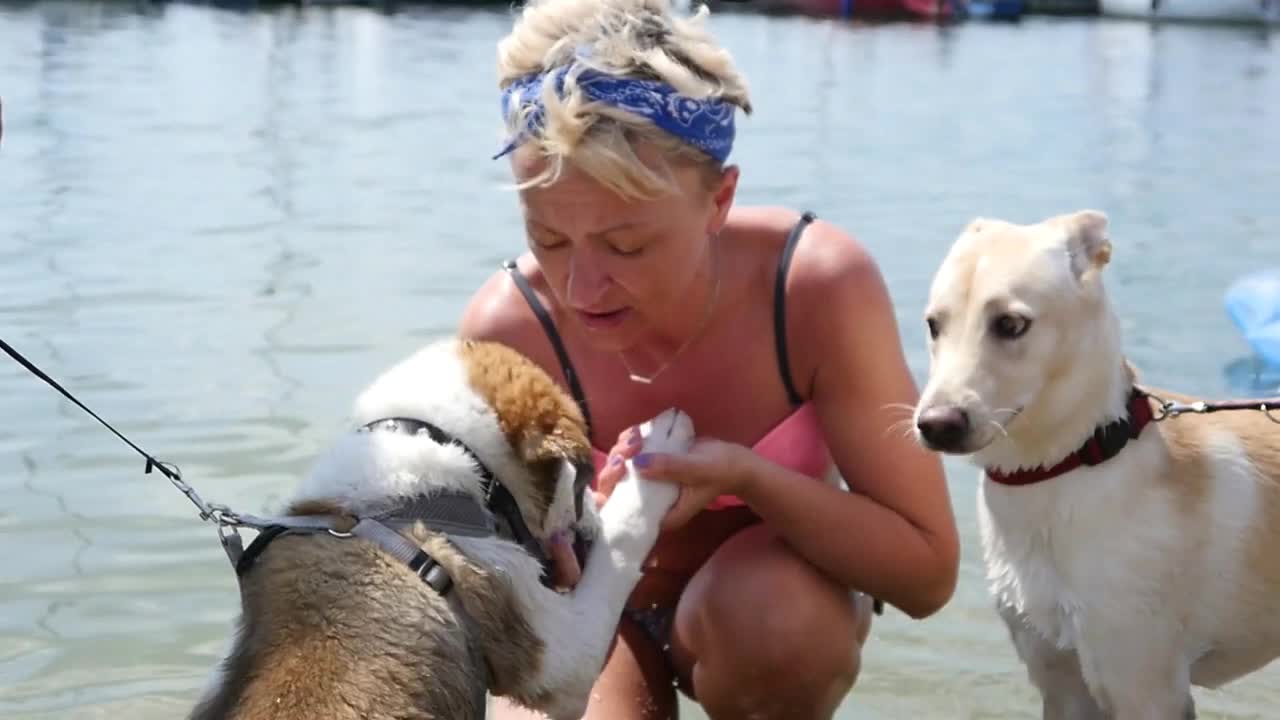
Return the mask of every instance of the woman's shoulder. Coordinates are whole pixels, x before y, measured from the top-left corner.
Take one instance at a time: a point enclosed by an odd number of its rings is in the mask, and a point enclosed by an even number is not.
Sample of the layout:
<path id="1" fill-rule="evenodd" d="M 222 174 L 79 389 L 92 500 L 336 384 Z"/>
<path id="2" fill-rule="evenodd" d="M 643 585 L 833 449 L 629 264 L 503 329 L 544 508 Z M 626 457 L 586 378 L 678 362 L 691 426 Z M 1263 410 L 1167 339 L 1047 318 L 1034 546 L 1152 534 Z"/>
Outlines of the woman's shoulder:
<path id="1" fill-rule="evenodd" d="M 789 299 L 797 295 L 812 295 L 819 300 L 823 293 L 844 286 L 852 286 L 879 275 L 879 271 L 874 260 L 860 241 L 850 232 L 815 212 L 798 237 L 786 273 L 786 293 Z M 775 258 L 809 210 L 779 206 L 734 207 L 729 219 L 730 227 L 741 237 L 756 239 L 769 246 Z"/>
<path id="2" fill-rule="evenodd" d="M 866 348 L 897 342 L 895 314 L 879 267 L 860 241 L 850 232 L 816 213 L 798 237 L 786 269 L 783 308 L 788 351 L 797 385 L 815 388 L 814 381 L 825 367 L 849 367 Z M 768 277 L 772 296 L 781 250 L 806 211 L 783 207 L 744 208 L 729 218 L 740 237 L 761 241 L 761 266 Z"/>

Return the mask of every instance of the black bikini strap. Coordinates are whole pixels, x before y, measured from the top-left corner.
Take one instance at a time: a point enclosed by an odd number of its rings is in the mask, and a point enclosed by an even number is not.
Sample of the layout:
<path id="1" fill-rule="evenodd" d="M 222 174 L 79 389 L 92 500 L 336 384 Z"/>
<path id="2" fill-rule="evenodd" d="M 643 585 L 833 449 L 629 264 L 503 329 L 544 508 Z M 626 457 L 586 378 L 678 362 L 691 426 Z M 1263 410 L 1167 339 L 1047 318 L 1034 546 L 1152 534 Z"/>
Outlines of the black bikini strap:
<path id="1" fill-rule="evenodd" d="M 507 271 L 542 326 L 556 354 L 569 387 L 572 396 L 580 408 L 586 423 L 588 435 L 590 434 L 592 425 L 586 397 L 555 324 L 548 311 L 539 300 L 527 280 L 518 269 L 514 260 L 508 260 L 503 262 L 503 269 Z"/>
<path id="2" fill-rule="evenodd" d="M 785 300 L 785 283 L 790 263 L 796 247 L 805 227 L 816 219 L 816 215 L 810 211 L 805 211 L 788 236 L 777 267 L 774 298 L 775 342 L 776 351 L 781 377 L 789 399 L 793 405 L 801 405 L 803 401 L 792 380 L 787 347 Z"/>

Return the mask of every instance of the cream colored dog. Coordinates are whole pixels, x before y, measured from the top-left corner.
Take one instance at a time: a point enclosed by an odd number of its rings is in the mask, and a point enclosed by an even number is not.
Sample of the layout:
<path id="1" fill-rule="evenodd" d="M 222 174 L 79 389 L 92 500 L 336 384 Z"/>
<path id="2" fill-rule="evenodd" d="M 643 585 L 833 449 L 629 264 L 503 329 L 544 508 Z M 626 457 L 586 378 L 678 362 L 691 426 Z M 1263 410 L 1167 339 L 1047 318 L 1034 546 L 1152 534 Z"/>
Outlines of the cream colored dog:
<path id="1" fill-rule="evenodd" d="M 1112 252 L 1103 213 L 1083 211 L 1026 226 L 979 218 L 961 233 L 934 278 L 927 310 L 931 358 L 929 378 L 915 411 L 918 439 L 934 451 L 966 455 L 985 470 L 979 491 L 979 523 L 990 588 L 1031 681 L 1043 697 L 1043 717 L 1061 719 L 1169 720 L 1195 717 L 1190 685 L 1215 687 L 1261 668 L 1280 654 L 1280 428 L 1259 412 L 1243 411 L 1161 418 L 1161 404 L 1135 388 L 1135 376 L 1122 351 L 1120 324 L 1104 290 L 1101 274 Z M 1152 395 L 1181 402 L 1190 398 L 1152 390 Z"/>
<path id="2" fill-rule="evenodd" d="M 237 560 L 243 611 L 233 647 L 191 718 L 195 720 L 477 720 L 485 715 L 485 692 L 510 697 L 557 720 L 580 719 L 608 652 L 626 599 L 640 577 L 640 568 L 678 491 L 674 485 L 644 480 L 632 470 L 598 515 L 587 484 L 594 470 L 583 416 L 565 392 L 529 360 L 500 344 L 450 340 L 438 341 L 383 374 L 357 399 L 351 431 L 339 437 L 294 494 L 283 517 L 269 523 Z M 669 410 L 640 428 L 646 450 L 681 452 L 692 442 L 692 424 L 684 414 Z"/>

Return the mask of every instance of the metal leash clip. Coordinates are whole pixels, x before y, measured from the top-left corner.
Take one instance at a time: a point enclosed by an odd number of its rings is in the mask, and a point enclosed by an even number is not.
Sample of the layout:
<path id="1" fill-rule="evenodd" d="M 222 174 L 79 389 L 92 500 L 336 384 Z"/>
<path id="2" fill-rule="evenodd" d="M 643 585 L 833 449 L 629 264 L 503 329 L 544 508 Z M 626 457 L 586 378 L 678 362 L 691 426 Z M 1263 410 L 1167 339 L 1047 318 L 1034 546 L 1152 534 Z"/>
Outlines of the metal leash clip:
<path id="1" fill-rule="evenodd" d="M 183 480 L 180 469 L 175 465 L 161 461 L 147 455 L 144 474 L 150 474 L 154 468 L 162 474 L 198 508 L 200 520 L 215 522 L 220 543 L 234 567 L 244 552 L 244 543 L 237 529 L 243 524 L 240 515 L 226 505 L 206 502 L 191 485 Z"/>
<path id="2" fill-rule="evenodd" d="M 1160 402 L 1160 415 L 1154 419 L 1159 420 L 1175 417 L 1188 413 L 1204 413 L 1208 411 L 1208 404 L 1202 401 L 1190 403 L 1182 403 L 1178 402 L 1161 400 L 1157 398 Z"/>
<path id="3" fill-rule="evenodd" d="M 1188 403 L 1171 401 L 1149 392 L 1143 391 L 1147 396 L 1158 403 L 1159 407 L 1153 414 L 1153 420 L 1157 422 L 1185 414 L 1200 414 L 1224 411 L 1234 411 L 1251 410 L 1260 412 L 1273 423 L 1280 424 L 1280 415 L 1275 412 L 1280 409 L 1280 398 L 1273 398 L 1209 402 L 1201 400 Z"/>
<path id="4" fill-rule="evenodd" d="M 217 506 L 213 518 L 217 525 L 217 531 L 220 543 L 233 567 L 237 566 L 244 551 L 244 543 L 239 531 L 239 518 L 235 513 L 224 506 Z"/>

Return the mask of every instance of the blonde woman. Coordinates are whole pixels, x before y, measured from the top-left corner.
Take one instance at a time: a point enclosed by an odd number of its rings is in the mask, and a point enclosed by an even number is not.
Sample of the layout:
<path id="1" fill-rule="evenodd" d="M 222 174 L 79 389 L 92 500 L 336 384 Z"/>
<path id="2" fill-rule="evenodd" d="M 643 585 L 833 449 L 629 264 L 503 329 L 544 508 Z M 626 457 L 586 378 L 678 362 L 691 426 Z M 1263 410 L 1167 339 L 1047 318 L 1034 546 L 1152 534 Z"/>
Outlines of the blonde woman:
<path id="1" fill-rule="evenodd" d="M 729 163 L 737 111 L 751 112 L 746 82 L 704 27 L 705 13 L 676 18 L 664 0 L 530 0 L 498 49 L 499 88 L 509 137 L 499 151 L 518 184 L 529 250 L 491 277 L 472 298 L 461 321 L 463 335 L 502 341 L 524 352 L 560 379 L 585 409 L 598 452 L 597 494 L 605 503 L 623 458 L 635 456 L 631 426 L 673 405 L 690 413 L 701 439 L 687 456 L 634 458 L 648 474 L 683 486 L 622 622 L 617 642 L 593 694 L 587 717 L 608 720 L 675 717 L 677 685 L 715 718 L 830 718 L 856 679 L 874 597 L 917 619 L 929 616 L 950 600 L 958 574 L 958 539 L 940 462 L 890 426 L 916 398 L 888 295 L 876 264 L 852 237 L 806 212 L 733 206 L 740 169 Z M 501 702 L 496 718 L 529 717 Z M 828 480 L 838 474 L 847 490 Z"/>

